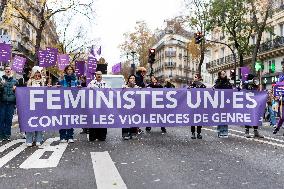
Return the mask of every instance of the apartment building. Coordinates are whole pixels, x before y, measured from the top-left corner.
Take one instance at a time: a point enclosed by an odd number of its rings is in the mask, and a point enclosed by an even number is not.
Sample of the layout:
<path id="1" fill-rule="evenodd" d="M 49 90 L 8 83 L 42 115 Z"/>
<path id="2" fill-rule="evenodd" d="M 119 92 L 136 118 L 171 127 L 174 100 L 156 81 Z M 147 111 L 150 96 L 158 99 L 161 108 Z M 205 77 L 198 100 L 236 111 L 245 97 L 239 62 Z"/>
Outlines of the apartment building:
<path id="1" fill-rule="evenodd" d="M 284 6 L 283 1 L 279 0 L 280 1 L 275 1 L 274 7 L 275 11 L 273 15 L 268 19 L 268 25 L 271 26 L 274 34 L 268 32 L 264 32 L 263 35 L 259 52 L 258 58 L 264 65 L 264 69 L 261 80 L 264 89 L 271 89 L 272 84 L 278 81 L 278 77 L 282 69 L 281 66 L 281 62 L 284 62 Z M 234 58 L 230 49 L 223 45 L 215 44 L 210 50 L 210 60 L 207 62 L 206 67 L 207 71 L 212 75 L 212 78 L 217 79 L 217 73 L 221 70 L 225 70 L 229 76 L 231 69 L 234 69 Z M 212 33 L 212 40 L 228 43 L 225 33 L 217 29 Z M 244 58 L 245 65 L 247 66 L 251 64 L 251 58 L 252 57 L 248 56 Z M 252 36 L 250 40 L 250 45 L 254 45 L 256 42 L 256 36 Z M 237 67 L 239 67 L 239 63 L 237 59 Z M 275 71 L 270 68 L 275 67 Z M 237 73 L 238 75 L 238 68 Z"/>
<path id="2" fill-rule="evenodd" d="M 193 35 L 193 34 L 183 29 L 177 22 L 171 20 L 167 21 L 167 25 L 165 29 L 161 32 L 159 36 L 158 41 L 152 48 L 156 49 L 156 60 L 153 66 L 154 75 L 158 78 L 160 82 L 163 82 L 165 79 L 170 78 L 173 84 L 177 87 L 182 87 L 186 85 L 189 80 L 192 80 L 193 76 L 197 69 L 197 63 L 192 62 L 189 55 L 187 46 L 189 42 Z"/>
<path id="3" fill-rule="evenodd" d="M 15 17 L 11 17 L 11 20 L 7 23 L 3 22 L 4 18 L 10 13 L 5 12 L 2 17 L 1 22 L 0 31 L 0 35 L 6 35 L 11 38 L 12 46 L 12 56 L 18 55 L 23 56 L 27 58 L 27 62 L 29 66 L 34 66 L 35 55 L 36 32 L 34 28 L 23 20 Z M 42 35 L 41 47 L 43 48 L 56 46 L 59 42 L 59 38 L 56 32 L 56 25 L 54 20 L 50 19 L 47 23 Z M 30 13 L 30 17 L 33 23 L 39 26 L 39 21 L 36 16 L 36 12 L 32 12 L 32 11 L 25 2 L 24 0 L 18 1 L 26 11 Z M 40 2 L 34 1 L 35 4 Z"/>

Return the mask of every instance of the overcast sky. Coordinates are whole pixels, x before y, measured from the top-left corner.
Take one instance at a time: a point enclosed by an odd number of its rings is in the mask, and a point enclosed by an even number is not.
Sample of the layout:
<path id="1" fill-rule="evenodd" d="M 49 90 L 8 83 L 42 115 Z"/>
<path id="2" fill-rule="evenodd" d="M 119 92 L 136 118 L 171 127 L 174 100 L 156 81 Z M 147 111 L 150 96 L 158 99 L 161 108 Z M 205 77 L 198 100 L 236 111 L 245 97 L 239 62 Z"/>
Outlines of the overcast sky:
<path id="1" fill-rule="evenodd" d="M 105 57 L 110 66 L 109 67 L 121 61 L 120 52 L 118 47 L 123 41 L 123 33 L 130 31 L 133 31 L 136 21 L 140 21 L 144 20 L 152 30 L 157 28 L 161 28 L 165 24 L 164 21 L 165 20 L 181 14 L 184 7 L 184 0 L 99 0 L 96 4 L 96 14 L 97 16 L 96 25 L 93 29 L 95 37 L 101 37 L 102 52 L 102 56 Z"/>

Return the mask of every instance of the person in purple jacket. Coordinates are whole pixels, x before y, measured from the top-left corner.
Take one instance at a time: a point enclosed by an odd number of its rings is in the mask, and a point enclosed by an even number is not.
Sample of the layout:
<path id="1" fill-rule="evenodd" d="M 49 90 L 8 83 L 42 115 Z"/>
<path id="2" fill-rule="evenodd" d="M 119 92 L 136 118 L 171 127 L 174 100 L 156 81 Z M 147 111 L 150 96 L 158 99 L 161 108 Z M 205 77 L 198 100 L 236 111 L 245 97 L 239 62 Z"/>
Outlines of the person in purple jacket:
<path id="1" fill-rule="evenodd" d="M 274 131 L 273 130 L 273 134 L 276 134 L 280 129 L 284 121 L 283 115 L 280 115 L 280 118 L 276 127 Z M 284 63 L 282 63 L 282 74 L 279 75 L 279 82 L 284 82 Z M 283 96 L 284 94 L 282 94 L 279 100 L 281 105 L 282 103 L 283 105 L 284 96 Z M 282 112 L 282 114 L 284 113 L 280 110 L 279 112 Z M 282 108 L 282 106 L 279 107 Z M 284 134 L 283 135 L 284 137 Z"/>

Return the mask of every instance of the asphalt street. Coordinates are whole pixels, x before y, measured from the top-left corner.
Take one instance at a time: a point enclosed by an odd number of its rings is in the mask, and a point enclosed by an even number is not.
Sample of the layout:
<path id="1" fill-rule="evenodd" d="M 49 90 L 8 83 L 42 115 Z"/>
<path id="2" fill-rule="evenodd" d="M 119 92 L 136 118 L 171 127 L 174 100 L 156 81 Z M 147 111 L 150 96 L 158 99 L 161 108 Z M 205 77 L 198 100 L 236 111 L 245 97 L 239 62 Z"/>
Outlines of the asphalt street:
<path id="1" fill-rule="evenodd" d="M 13 128 L 12 142 L 0 142 L 0 189 L 7 189 L 78 189 L 113 189 L 188 189 L 192 188 L 203 189 L 213 188 L 220 189 L 238 189 L 242 188 L 257 189 L 265 189 L 269 188 L 278 189 L 284 188 L 284 168 L 283 164 L 284 154 L 284 144 L 283 129 L 276 135 L 272 135 L 273 127 L 262 127 L 260 131 L 266 137 L 262 139 L 244 139 L 244 128 L 231 126 L 229 139 L 218 139 L 214 127 L 203 128 L 203 140 L 192 140 L 189 127 L 168 128 L 166 134 L 162 134 L 159 128 L 152 128 L 152 132 L 142 134 L 138 138 L 127 141 L 121 140 L 121 129 L 109 129 L 107 140 L 103 142 L 88 142 L 86 134 L 79 134 L 80 129 L 75 131 L 75 144 L 59 144 L 57 132 L 45 133 L 45 139 L 49 139 L 41 149 L 35 147 L 27 148 L 23 142 L 22 137 L 17 128 Z"/>

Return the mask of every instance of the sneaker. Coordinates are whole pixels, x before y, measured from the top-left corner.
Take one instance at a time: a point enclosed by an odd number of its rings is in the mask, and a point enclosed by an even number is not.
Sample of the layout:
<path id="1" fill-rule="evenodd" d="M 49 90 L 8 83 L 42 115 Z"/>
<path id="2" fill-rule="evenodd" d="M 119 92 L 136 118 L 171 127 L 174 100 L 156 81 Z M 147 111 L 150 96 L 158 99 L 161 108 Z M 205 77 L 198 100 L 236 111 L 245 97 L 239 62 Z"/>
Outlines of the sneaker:
<path id="1" fill-rule="evenodd" d="M 32 147 L 32 143 L 26 143 L 27 147 Z"/>
<path id="2" fill-rule="evenodd" d="M 68 141 L 64 139 L 63 139 L 59 141 L 62 143 L 66 143 Z"/>
<path id="3" fill-rule="evenodd" d="M 258 130 L 254 130 L 254 137 L 257 138 L 264 138 L 264 136 L 260 134 L 259 134 Z"/>
<path id="4" fill-rule="evenodd" d="M 202 136 L 199 132 L 197 135 L 197 139 L 202 139 Z"/>
<path id="5" fill-rule="evenodd" d="M 249 130 L 246 130 L 245 133 L 245 137 L 247 138 L 251 138 L 250 133 L 249 135 Z"/>
<path id="6" fill-rule="evenodd" d="M 192 133 L 191 139 L 196 139 L 196 137 L 195 133 Z"/>
<path id="7" fill-rule="evenodd" d="M 167 133 L 166 129 L 164 128 L 160 130 L 163 132 L 161 133 Z"/>
<path id="8" fill-rule="evenodd" d="M 143 130 L 140 129 L 139 128 L 137 133 L 138 135 L 143 134 Z"/>
<path id="9" fill-rule="evenodd" d="M 36 146 L 41 146 L 41 143 L 40 142 L 36 142 Z"/>
<path id="10" fill-rule="evenodd" d="M 123 138 L 124 140 L 128 140 L 131 139 L 131 136 L 124 136 Z"/>
<path id="11" fill-rule="evenodd" d="M 222 138 L 229 138 L 229 136 L 227 135 L 222 135 Z"/>
<path id="12" fill-rule="evenodd" d="M 73 139 L 69 139 L 68 142 L 69 143 L 74 143 L 74 140 Z"/>
<path id="13" fill-rule="evenodd" d="M 276 133 L 280 130 L 277 128 L 276 128 L 275 129 L 273 132 L 273 134 L 278 134 Z"/>

